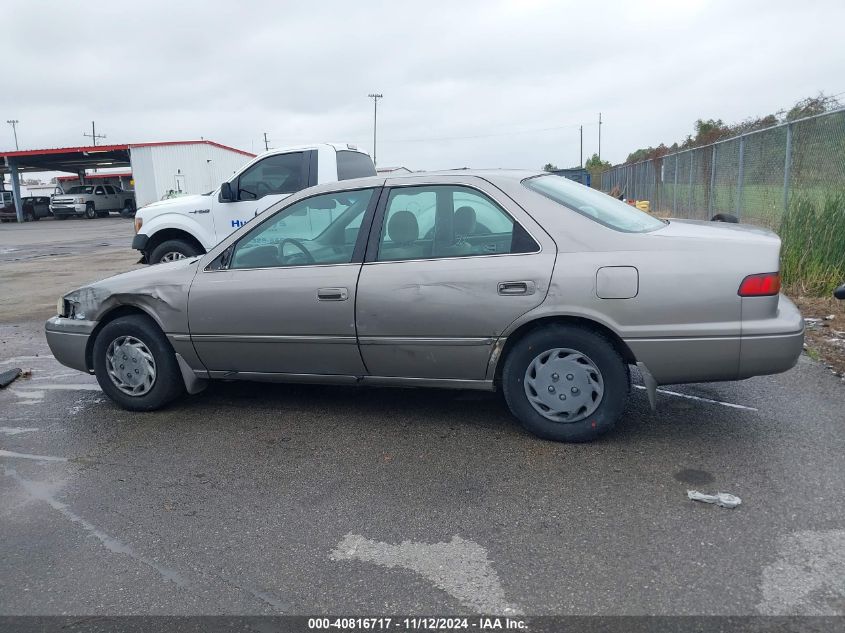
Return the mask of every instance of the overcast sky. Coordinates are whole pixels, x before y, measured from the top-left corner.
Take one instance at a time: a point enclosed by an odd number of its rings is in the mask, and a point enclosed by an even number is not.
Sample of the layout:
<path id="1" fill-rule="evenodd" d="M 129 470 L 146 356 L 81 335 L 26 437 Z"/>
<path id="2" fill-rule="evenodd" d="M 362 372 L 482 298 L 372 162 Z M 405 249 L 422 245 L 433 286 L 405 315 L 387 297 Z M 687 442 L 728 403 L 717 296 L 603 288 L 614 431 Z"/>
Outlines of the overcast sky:
<path id="1" fill-rule="evenodd" d="M 683 139 L 700 116 L 734 121 L 768 113 L 822 90 L 830 94 L 845 92 L 845 1 L 652 1 L 548 2 L 540 0 L 421 2 L 318 1 L 126 2 L 87 0 L 83 2 L 18 2 L 3 9 L 4 58 L 0 99 L 1 120 L 17 119 L 21 149 L 84 145 L 92 118 L 110 143 L 206 138 L 256 152 L 263 149 L 262 133 L 267 131 L 273 147 L 320 141 L 353 142 L 371 150 L 373 113 L 368 93 L 380 91 L 378 163 L 420 169 L 464 167 L 539 167 L 550 161 L 562 167 L 579 164 L 579 125 L 584 124 L 584 159 L 597 150 L 597 114 L 602 111 L 602 158 L 619 163 L 635 148 Z M 4 124 L 0 148 L 14 149 L 11 126 Z"/>

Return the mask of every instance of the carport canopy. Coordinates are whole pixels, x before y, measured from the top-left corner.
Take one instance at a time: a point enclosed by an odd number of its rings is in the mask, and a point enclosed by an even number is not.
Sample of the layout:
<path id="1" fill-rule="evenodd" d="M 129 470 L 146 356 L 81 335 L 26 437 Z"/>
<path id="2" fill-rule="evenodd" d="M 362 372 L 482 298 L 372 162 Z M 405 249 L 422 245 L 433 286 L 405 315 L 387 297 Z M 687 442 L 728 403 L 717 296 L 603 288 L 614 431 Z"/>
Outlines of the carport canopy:
<path id="1" fill-rule="evenodd" d="M 18 222 L 23 222 L 23 213 L 19 174 L 25 172 L 54 171 L 68 172 L 77 175 L 83 180 L 87 169 L 130 167 L 130 144 L 104 145 L 4 152 L 0 154 L 0 174 L 10 173 L 13 194 Z"/>

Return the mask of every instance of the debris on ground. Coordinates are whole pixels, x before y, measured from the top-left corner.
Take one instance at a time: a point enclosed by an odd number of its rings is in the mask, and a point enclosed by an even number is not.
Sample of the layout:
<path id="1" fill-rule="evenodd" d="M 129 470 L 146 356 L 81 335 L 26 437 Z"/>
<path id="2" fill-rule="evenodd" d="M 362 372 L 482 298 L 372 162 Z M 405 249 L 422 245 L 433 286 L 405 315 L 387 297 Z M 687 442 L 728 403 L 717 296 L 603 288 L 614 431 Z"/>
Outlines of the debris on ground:
<path id="1" fill-rule="evenodd" d="M 808 356 L 814 360 L 820 361 L 845 382 L 845 334 L 841 324 L 845 319 L 845 301 L 838 301 L 830 297 L 812 297 L 793 296 L 792 298 L 803 314 L 806 327 L 805 332 L 805 349 Z"/>
<path id="2" fill-rule="evenodd" d="M 18 368 L 13 368 L 0 373 L 0 388 L 4 388 L 20 377 L 23 373 L 22 369 Z"/>
<path id="3" fill-rule="evenodd" d="M 720 492 L 714 495 L 707 494 L 692 490 L 688 490 L 687 495 L 690 500 L 713 504 L 726 508 L 734 508 L 741 504 L 741 499 L 734 495 L 727 493 Z"/>

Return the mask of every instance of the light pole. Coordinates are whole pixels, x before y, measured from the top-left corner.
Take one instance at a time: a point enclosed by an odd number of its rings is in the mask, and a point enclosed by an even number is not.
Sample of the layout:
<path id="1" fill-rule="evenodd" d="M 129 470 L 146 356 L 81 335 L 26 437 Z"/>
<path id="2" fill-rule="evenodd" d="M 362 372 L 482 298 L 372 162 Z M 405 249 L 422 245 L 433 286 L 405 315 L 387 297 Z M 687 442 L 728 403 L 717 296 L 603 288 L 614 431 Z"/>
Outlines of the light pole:
<path id="1" fill-rule="evenodd" d="M 19 150 L 18 141 L 16 131 L 16 126 L 19 122 L 19 120 L 7 120 L 7 123 L 11 125 L 13 129 L 16 150 Z"/>
<path id="2" fill-rule="evenodd" d="M 368 97 L 374 99 L 374 117 L 373 140 L 373 162 L 376 166 L 376 152 L 377 130 L 377 105 L 378 99 L 383 98 L 383 95 L 379 93 L 373 93 L 368 95 Z"/>

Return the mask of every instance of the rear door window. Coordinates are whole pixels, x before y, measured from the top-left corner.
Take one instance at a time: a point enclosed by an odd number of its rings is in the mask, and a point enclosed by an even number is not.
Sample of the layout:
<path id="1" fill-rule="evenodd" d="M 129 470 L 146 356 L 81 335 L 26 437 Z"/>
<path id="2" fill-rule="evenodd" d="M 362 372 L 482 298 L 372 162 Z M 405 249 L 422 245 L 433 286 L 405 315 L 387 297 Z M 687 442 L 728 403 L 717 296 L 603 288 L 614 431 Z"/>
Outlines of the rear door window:
<path id="1" fill-rule="evenodd" d="M 364 177 L 368 177 L 377 175 L 376 169 L 372 160 L 369 156 L 361 152 L 344 150 L 337 152 L 337 160 L 338 180 L 345 180 Z"/>
<path id="2" fill-rule="evenodd" d="M 397 187 L 391 190 L 382 227 L 377 260 L 384 261 L 529 253 L 540 251 L 539 246 L 520 224 L 491 199 L 481 192 L 465 186 L 433 185 L 429 186 Z"/>

